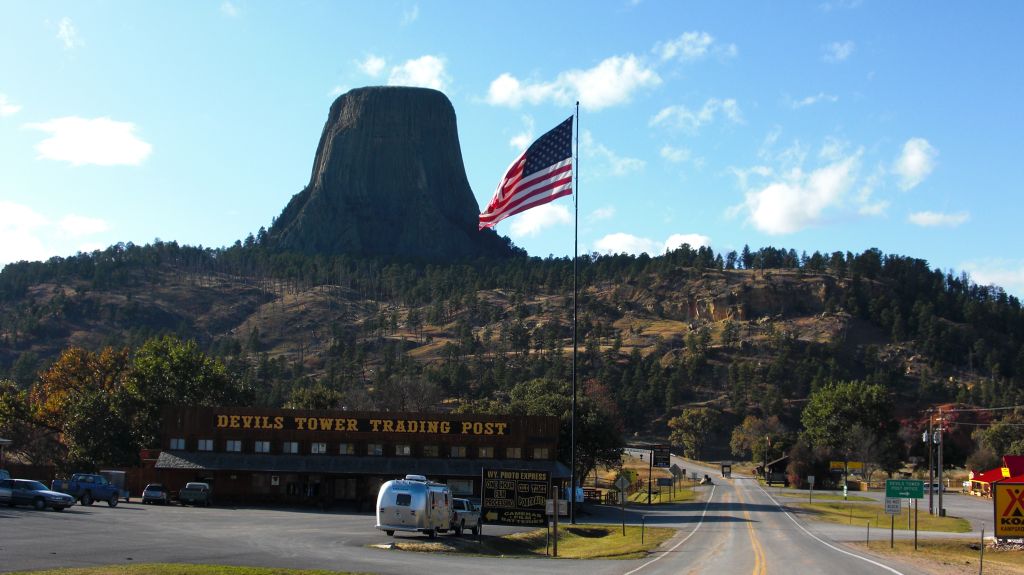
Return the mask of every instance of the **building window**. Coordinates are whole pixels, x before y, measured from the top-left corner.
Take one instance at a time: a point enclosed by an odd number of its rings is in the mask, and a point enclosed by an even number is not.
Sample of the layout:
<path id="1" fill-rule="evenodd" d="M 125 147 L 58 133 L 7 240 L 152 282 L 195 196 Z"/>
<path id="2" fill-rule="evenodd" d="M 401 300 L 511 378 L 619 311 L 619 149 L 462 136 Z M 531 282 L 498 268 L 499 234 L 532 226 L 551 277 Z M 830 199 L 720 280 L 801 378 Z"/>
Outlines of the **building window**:
<path id="1" fill-rule="evenodd" d="M 282 448 L 282 452 L 286 454 L 298 454 L 298 442 L 291 441 L 287 441 L 283 443 Z"/>
<path id="2" fill-rule="evenodd" d="M 423 457 L 439 457 L 439 450 L 437 445 L 426 445 L 422 447 Z"/>
<path id="3" fill-rule="evenodd" d="M 322 442 L 313 442 L 310 446 L 311 450 L 311 454 L 325 454 L 327 450 L 327 444 Z"/>
<path id="4" fill-rule="evenodd" d="M 539 447 L 533 449 L 533 459 L 541 460 L 549 458 L 549 452 L 548 448 L 544 447 L 544 448 Z"/>
<path id="5" fill-rule="evenodd" d="M 446 482 L 454 495 L 461 496 L 471 496 L 473 493 L 473 480 L 450 479 Z"/>
<path id="6" fill-rule="evenodd" d="M 466 446 L 452 446 L 450 450 L 450 456 L 453 458 L 462 458 L 466 457 Z"/>
<path id="7" fill-rule="evenodd" d="M 270 441 L 258 441 L 260 440 L 254 442 L 254 451 L 257 453 L 269 453 L 270 449 Z"/>
<path id="8" fill-rule="evenodd" d="M 226 451 L 231 452 L 241 452 L 241 440 L 226 440 Z"/>
<path id="9" fill-rule="evenodd" d="M 395 456 L 407 456 L 411 455 L 411 446 L 407 444 L 400 444 L 395 446 Z"/>
<path id="10" fill-rule="evenodd" d="M 339 455 L 354 455 L 355 451 L 354 444 L 350 443 L 340 443 L 339 446 Z"/>
<path id="11" fill-rule="evenodd" d="M 478 458 L 494 458 L 494 448 L 490 446 L 484 446 L 478 448 Z"/>
<path id="12" fill-rule="evenodd" d="M 507 447 L 506 450 L 506 459 L 522 459 L 522 449 L 519 447 Z"/>
<path id="13" fill-rule="evenodd" d="M 185 450 L 185 438 L 171 438 L 170 443 L 170 449 L 175 450 Z"/>
<path id="14" fill-rule="evenodd" d="M 378 443 L 371 443 L 367 445 L 367 455 L 374 456 L 383 456 L 383 445 Z"/>
<path id="15" fill-rule="evenodd" d="M 213 451 L 213 439 L 198 439 L 197 449 L 200 451 Z"/>

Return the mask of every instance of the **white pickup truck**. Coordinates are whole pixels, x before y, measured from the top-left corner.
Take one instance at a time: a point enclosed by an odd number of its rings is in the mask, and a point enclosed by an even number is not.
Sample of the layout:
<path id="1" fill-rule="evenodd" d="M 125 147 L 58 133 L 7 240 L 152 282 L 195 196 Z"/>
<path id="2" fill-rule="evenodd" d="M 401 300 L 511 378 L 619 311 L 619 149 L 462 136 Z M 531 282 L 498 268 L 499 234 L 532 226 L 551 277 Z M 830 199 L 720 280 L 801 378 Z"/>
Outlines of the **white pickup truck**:
<path id="1" fill-rule="evenodd" d="M 481 525 L 480 508 L 467 499 L 453 498 L 453 511 L 454 517 L 453 522 L 455 534 L 460 536 L 467 528 L 471 531 L 473 535 L 479 534 Z"/>

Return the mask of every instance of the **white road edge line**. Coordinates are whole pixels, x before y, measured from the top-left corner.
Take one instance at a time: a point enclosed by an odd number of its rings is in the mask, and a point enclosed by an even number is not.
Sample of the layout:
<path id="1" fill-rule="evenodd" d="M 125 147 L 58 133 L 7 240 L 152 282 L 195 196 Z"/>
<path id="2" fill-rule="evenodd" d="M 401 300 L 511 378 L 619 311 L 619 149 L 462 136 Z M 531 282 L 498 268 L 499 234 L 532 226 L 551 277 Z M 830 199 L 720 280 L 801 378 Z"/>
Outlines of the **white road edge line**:
<path id="1" fill-rule="evenodd" d="M 864 561 L 886 570 L 897 575 L 904 575 L 903 573 L 891 567 L 868 558 L 845 550 L 837 547 L 823 540 L 809 531 L 796 520 L 789 512 L 784 509 L 779 502 L 772 497 L 770 493 L 757 483 L 758 488 L 799 528 L 805 533 L 822 544 L 834 550 L 847 555 Z"/>
<path id="2" fill-rule="evenodd" d="M 675 545 L 657 557 L 647 562 L 624 574 L 625 575 L 632 575 L 638 572 L 644 568 L 658 561 L 670 553 L 674 551 L 696 533 L 702 524 L 714 495 L 717 485 L 712 485 L 712 490 L 710 495 L 707 500 L 699 522 L 689 534 Z"/>

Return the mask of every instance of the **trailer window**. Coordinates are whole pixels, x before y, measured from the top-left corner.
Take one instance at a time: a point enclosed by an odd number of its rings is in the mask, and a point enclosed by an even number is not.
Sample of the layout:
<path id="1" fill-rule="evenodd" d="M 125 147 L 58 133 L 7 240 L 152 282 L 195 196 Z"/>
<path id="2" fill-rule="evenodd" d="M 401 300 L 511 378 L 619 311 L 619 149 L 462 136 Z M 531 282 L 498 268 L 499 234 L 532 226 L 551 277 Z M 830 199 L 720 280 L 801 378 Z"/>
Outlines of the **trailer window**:
<path id="1" fill-rule="evenodd" d="M 396 505 L 401 506 L 411 506 L 411 494 L 405 493 L 397 493 L 396 496 Z"/>

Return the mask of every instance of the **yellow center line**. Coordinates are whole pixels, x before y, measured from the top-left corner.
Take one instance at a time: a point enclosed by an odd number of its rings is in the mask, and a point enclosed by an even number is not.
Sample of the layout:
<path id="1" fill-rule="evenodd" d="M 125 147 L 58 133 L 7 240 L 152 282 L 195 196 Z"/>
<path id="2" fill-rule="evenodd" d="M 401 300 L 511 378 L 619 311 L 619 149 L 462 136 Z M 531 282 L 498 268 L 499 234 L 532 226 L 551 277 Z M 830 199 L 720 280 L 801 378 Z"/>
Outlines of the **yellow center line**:
<path id="1" fill-rule="evenodd" d="M 744 506 L 743 514 L 747 521 L 747 527 L 754 553 L 755 563 L 752 575 L 766 575 L 767 571 L 767 567 L 764 552 L 755 531 L 752 519 L 746 507 L 746 502 L 741 491 L 737 488 L 736 493 L 740 504 Z"/>

